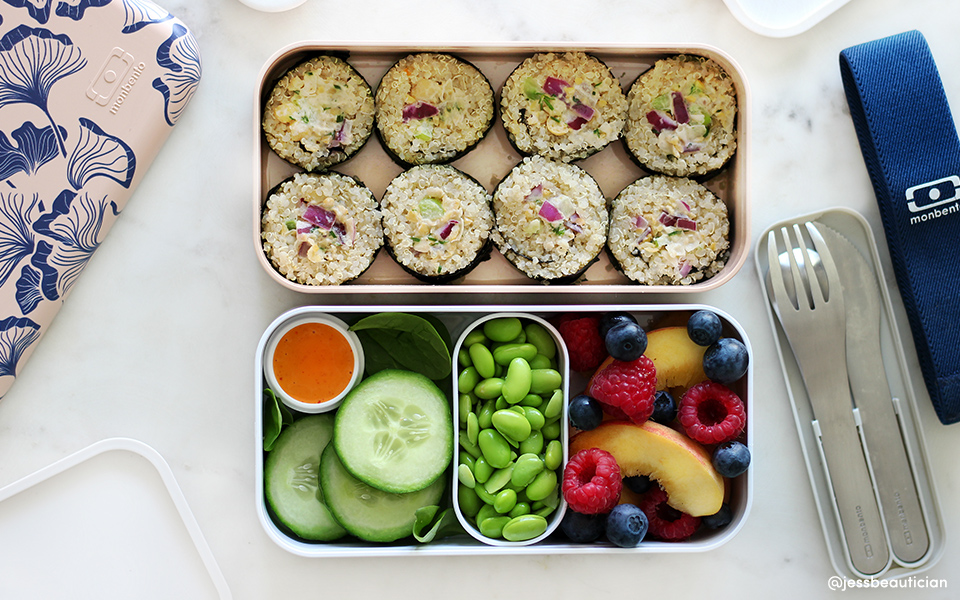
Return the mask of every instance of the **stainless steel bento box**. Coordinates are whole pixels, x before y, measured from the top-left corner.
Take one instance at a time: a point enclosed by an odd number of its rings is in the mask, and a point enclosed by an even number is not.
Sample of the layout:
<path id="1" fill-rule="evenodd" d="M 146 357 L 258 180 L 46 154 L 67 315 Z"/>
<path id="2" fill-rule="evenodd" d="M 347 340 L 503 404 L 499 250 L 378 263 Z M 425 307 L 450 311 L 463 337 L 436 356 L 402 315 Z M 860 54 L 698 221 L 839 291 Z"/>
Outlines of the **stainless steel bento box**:
<path id="1" fill-rule="evenodd" d="M 723 528 L 713 530 L 702 528 L 688 540 L 681 542 L 644 541 L 636 548 L 618 548 L 608 543 L 579 544 L 571 543 L 557 531 L 531 544 L 490 545 L 466 533 L 462 533 L 420 544 L 408 537 L 392 543 L 366 543 L 349 536 L 333 542 L 312 542 L 298 537 L 284 528 L 272 514 L 265 498 L 264 488 L 263 397 L 267 385 L 263 372 L 265 350 L 272 333 L 294 315 L 309 311 L 334 315 L 350 324 L 371 314 L 398 312 L 435 317 L 446 326 L 452 340 L 456 341 L 479 321 L 493 314 L 522 314 L 553 322 L 561 315 L 571 311 L 598 314 L 612 310 L 629 310 L 645 329 L 683 325 L 695 310 L 710 309 L 721 317 L 724 336 L 739 339 L 750 352 L 749 340 L 741 326 L 726 313 L 703 305 L 685 304 L 681 305 L 585 305 L 576 307 L 515 305 L 505 306 L 348 306 L 322 306 L 300 307 L 280 316 L 267 327 L 256 350 L 254 380 L 253 406 L 255 425 L 254 447 L 255 491 L 254 499 L 259 519 L 268 536 L 281 547 L 294 554 L 311 557 L 363 556 L 549 554 L 638 553 L 699 552 L 712 550 L 729 541 L 742 527 L 750 511 L 753 497 L 753 469 L 727 481 L 726 501 L 731 508 L 732 521 Z M 753 379 L 754 367 L 751 363 L 746 374 L 729 387 L 743 400 L 747 419 L 744 435 L 746 445 L 752 445 L 754 426 Z M 571 397 L 585 389 L 587 381 L 584 373 L 571 373 L 566 379 L 567 394 Z M 447 498 L 456 482 L 456 469 L 451 465 Z"/>
<path id="2" fill-rule="evenodd" d="M 365 294 L 390 293 L 416 294 L 440 289 L 453 295 L 511 294 L 566 295 L 587 299 L 587 295 L 623 293 L 640 294 L 703 292 L 722 286 L 739 271 L 749 252 L 749 203 L 748 176 L 750 119 L 748 86 L 737 64 L 723 52 L 709 46 L 647 45 L 596 45 L 573 46 L 558 44 L 467 45 L 451 44 L 428 46 L 381 44 L 334 44 L 305 40 L 282 49 L 269 58 L 258 76 L 253 102 L 253 140 L 252 240 L 257 258 L 271 279 L 291 290 L 313 294 L 358 296 Z M 477 66 L 497 92 L 511 71 L 526 58 L 540 51 L 582 50 L 604 61 L 625 90 L 660 57 L 682 54 L 711 58 L 722 66 L 733 81 L 737 94 L 736 152 L 727 165 L 702 183 L 725 203 L 730 220 L 729 255 L 724 268 L 712 277 L 689 285 L 637 285 L 617 270 L 604 251 L 574 284 L 545 285 L 526 276 L 494 249 L 489 258 L 459 280 L 443 286 L 421 282 L 406 272 L 385 252 L 380 252 L 370 268 L 356 279 L 343 285 L 308 285 L 291 281 L 276 270 L 264 252 L 261 236 L 261 217 L 270 189 L 300 170 L 277 155 L 269 147 L 261 125 L 265 102 L 278 78 L 296 64 L 320 53 L 335 53 L 346 58 L 374 89 L 385 72 L 400 58 L 414 52 L 448 52 Z M 511 144 L 497 114 L 489 134 L 469 153 L 452 163 L 490 191 L 522 158 Z M 634 163 L 618 139 L 600 152 L 577 163 L 596 179 L 608 203 L 620 190 L 647 173 Z M 379 200 L 390 182 L 404 170 L 388 156 L 379 140 L 370 139 L 356 155 L 334 167 L 334 171 L 359 178 Z"/>

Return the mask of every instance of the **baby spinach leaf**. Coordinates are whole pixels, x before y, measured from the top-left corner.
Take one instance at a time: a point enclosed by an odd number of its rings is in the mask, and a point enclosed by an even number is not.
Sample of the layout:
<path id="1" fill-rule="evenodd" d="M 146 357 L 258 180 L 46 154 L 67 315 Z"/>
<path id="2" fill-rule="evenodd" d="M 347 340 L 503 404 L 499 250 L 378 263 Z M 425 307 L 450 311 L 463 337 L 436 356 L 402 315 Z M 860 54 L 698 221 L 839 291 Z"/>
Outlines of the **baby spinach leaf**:
<path id="1" fill-rule="evenodd" d="M 441 511 L 439 506 L 434 505 L 420 508 L 415 512 L 415 522 L 413 526 L 413 535 L 418 542 L 425 543 L 451 535 L 456 535 L 464 532 L 452 508 L 447 508 Z"/>
<path id="2" fill-rule="evenodd" d="M 273 446 L 283 427 L 293 421 L 292 414 L 287 407 L 278 401 L 273 391 L 268 388 L 263 390 L 263 403 L 262 407 L 263 415 L 263 450 L 268 451 L 272 450 Z"/>
<path id="3" fill-rule="evenodd" d="M 433 324 L 423 317 L 405 313 L 389 312 L 368 316 L 358 321 L 349 328 L 359 336 L 364 350 L 367 375 L 371 375 L 381 370 L 392 368 L 408 370 L 420 373 L 433 380 L 440 380 L 449 376 L 452 368 L 449 346 Z"/>

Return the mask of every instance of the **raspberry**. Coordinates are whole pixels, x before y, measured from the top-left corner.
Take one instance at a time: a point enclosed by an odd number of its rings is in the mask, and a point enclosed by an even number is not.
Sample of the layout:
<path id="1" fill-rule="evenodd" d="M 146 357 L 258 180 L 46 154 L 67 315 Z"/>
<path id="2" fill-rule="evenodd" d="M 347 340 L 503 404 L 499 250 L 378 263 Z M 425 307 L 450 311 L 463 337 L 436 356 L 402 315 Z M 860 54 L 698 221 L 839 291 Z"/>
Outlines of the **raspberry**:
<path id="1" fill-rule="evenodd" d="M 584 514 L 601 514 L 609 512 L 618 502 L 623 487 L 619 465 L 611 454 L 598 448 L 588 448 L 580 451 L 569 459 L 563 473 L 562 493 L 571 510 Z"/>
<path id="2" fill-rule="evenodd" d="M 638 506 L 646 514 L 649 524 L 649 535 L 658 539 L 671 542 L 684 540 L 690 537 L 699 527 L 701 519 L 682 512 L 668 505 L 666 492 L 656 485 L 653 489 L 643 495 Z"/>
<path id="3" fill-rule="evenodd" d="M 576 314 L 566 314 L 560 317 L 557 327 L 567 347 L 570 361 L 570 369 L 577 372 L 590 371 L 597 368 L 607 356 L 605 344 L 599 332 L 599 316 Z"/>
<path id="4" fill-rule="evenodd" d="M 656 388 L 656 372 L 653 362 L 644 355 L 630 363 L 613 360 L 593 377 L 589 385 L 588 394 L 602 403 L 611 415 L 616 416 L 623 415 L 636 424 L 641 424 L 650 418 L 654 411 Z"/>
<path id="5" fill-rule="evenodd" d="M 746 421 L 743 403 L 734 392 L 722 384 L 710 381 L 705 381 L 691 387 L 682 397 L 679 404 L 678 419 L 686 434 L 693 439 L 704 444 L 718 444 L 735 439 L 743 431 Z"/>

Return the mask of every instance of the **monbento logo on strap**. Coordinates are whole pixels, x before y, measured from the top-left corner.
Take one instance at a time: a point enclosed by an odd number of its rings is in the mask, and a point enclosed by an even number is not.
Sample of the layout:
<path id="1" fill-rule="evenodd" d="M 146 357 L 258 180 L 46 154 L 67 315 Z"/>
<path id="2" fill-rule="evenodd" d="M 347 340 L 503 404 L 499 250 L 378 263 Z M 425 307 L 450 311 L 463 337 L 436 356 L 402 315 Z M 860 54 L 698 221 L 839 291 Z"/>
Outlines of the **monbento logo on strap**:
<path id="1" fill-rule="evenodd" d="M 910 224 L 917 224 L 944 216 L 949 214 L 960 213 L 960 177 L 954 175 L 948 177 L 920 184 L 907 189 L 905 193 L 908 210 L 916 215 L 910 217 Z"/>

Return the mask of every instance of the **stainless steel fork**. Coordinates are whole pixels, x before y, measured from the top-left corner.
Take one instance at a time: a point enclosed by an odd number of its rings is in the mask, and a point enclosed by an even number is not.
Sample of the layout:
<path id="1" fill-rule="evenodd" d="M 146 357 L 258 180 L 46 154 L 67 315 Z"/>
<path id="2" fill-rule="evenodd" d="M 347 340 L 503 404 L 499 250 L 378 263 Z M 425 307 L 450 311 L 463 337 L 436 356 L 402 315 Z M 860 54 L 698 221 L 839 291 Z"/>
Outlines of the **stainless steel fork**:
<path id="1" fill-rule="evenodd" d="M 799 224 L 779 229 L 784 249 L 781 254 L 775 230 L 769 233 L 767 247 L 769 267 L 767 285 L 773 306 L 795 356 L 820 430 L 821 446 L 850 562 L 855 570 L 867 576 L 878 574 L 889 565 L 890 554 L 875 492 L 854 417 L 845 354 L 845 311 L 839 275 L 828 247 L 814 224 L 806 221 L 803 225 L 813 245 L 813 250 L 808 247 Z M 818 262 L 825 273 L 826 290 L 813 268 Z M 785 280 L 784 271 L 788 271 L 791 281 Z"/>

